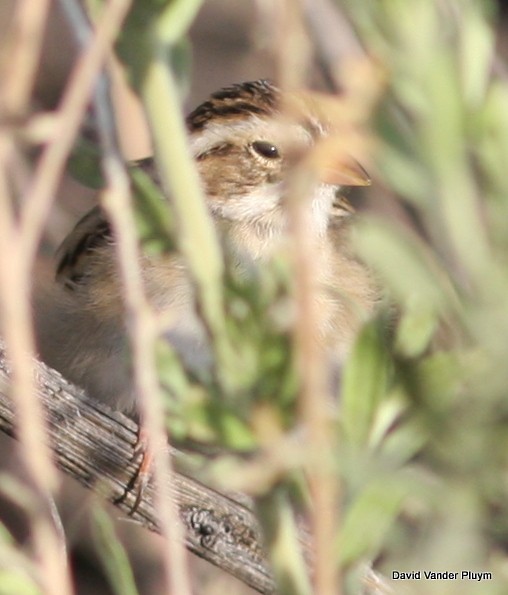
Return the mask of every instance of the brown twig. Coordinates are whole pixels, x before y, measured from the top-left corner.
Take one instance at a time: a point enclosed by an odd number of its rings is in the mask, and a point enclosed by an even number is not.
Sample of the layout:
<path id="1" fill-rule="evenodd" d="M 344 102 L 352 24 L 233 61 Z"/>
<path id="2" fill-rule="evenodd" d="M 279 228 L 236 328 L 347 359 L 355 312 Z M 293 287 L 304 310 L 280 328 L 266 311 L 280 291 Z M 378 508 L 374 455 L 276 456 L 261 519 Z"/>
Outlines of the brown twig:
<path id="1" fill-rule="evenodd" d="M 5 68 L 2 79 L 3 87 L 0 102 L 1 109 L 8 118 L 23 118 L 27 113 L 34 83 L 41 50 L 44 31 L 50 5 L 50 0 L 20 0 L 16 6 L 5 53 L 9 55 L 9 60 L 5 60 Z"/>
<path id="2" fill-rule="evenodd" d="M 89 100 L 99 73 L 116 37 L 118 31 L 130 5 L 130 0 L 110 0 L 104 7 L 102 18 L 96 29 L 93 37 L 85 52 L 80 56 L 72 73 L 56 116 L 56 132 L 47 145 L 38 163 L 33 180 L 26 193 L 25 204 L 21 222 L 25 236 L 24 247 L 27 255 L 34 255 L 55 193 L 63 172 L 67 158 L 82 121 Z"/>
<path id="3" fill-rule="evenodd" d="M 11 174 L 12 166 L 19 157 L 16 134 L 16 124 L 26 118 L 35 77 L 49 3 L 25 0 L 17 5 L 5 53 L 10 59 L 3 61 L 2 86 L 0 97 L 0 110 L 4 125 L 0 129 L 0 322 L 9 344 L 9 355 L 12 367 L 12 396 L 19 419 L 20 455 L 28 475 L 33 493 L 38 503 L 37 507 L 30 510 L 31 537 L 40 587 L 49 595 L 69 595 L 72 591 L 65 553 L 65 542 L 53 515 L 51 492 L 56 485 L 56 474 L 52 465 L 39 403 L 35 397 L 32 363 L 33 339 L 30 322 L 31 314 L 28 300 L 33 253 L 26 250 L 26 239 L 23 227 L 18 224 Z"/>
<path id="4" fill-rule="evenodd" d="M 297 313 L 294 334 L 295 349 L 300 379 L 300 391 L 299 400 L 301 421 L 308 431 L 306 439 L 310 454 L 307 474 L 312 501 L 310 526 L 314 553 L 313 592 L 317 595 L 340 595 L 339 569 L 334 554 L 334 543 L 339 526 L 340 495 L 337 482 L 328 466 L 333 447 L 327 410 L 330 397 L 318 334 L 320 314 L 316 298 L 316 264 L 320 259 L 319 248 L 308 219 L 309 213 L 303 200 L 309 189 L 309 172 L 303 169 L 294 171 L 289 181 L 288 194 L 288 211 L 293 250 Z M 278 56 L 282 87 L 287 89 L 305 87 L 305 74 L 311 61 L 311 45 L 305 27 L 303 7 L 298 0 L 285 0 L 281 23 L 286 29 L 286 42 L 280 45 Z"/>
<path id="5" fill-rule="evenodd" d="M 300 0 L 307 29 L 312 41 L 317 60 L 322 71 L 326 82 L 331 91 L 344 91 L 348 85 L 344 84 L 344 78 L 347 74 L 347 68 L 356 62 L 365 60 L 366 54 L 351 25 L 337 5 L 329 0 Z"/>
<path id="6" fill-rule="evenodd" d="M 170 457 L 163 447 L 166 439 L 159 388 L 155 366 L 154 343 L 157 330 L 153 313 L 145 297 L 140 262 L 140 251 L 137 239 L 128 179 L 123 159 L 118 146 L 115 125 L 114 109 L 109 92 L 111 81 L 104 70 L 97 83 L 94 98 L 94 105 L 99 138 L 102 150 L 102 163 L 106 186 L 102 194 L 102 203 L 115 230 L 116 244 L 131 340 L 134 364 L 134 378 L 139 406 L 143 421 L 143 431 L 147 431 L 150 452 L 154 455 L 154 469 L 156 492 L 156 506 L 160 530 L 166 539 L 163 556 L 167 591 L 186 595 L 190 595 L 191 589 L 185 550 L 182 546 L 183 533 L 176 508 L 167 487 L 172 484 L 173 471 Z M 66 5 L 69 21 L 73 28 L 77 42 L 84 47 L 94 33 L 79 3 L 66 0 Z"/>

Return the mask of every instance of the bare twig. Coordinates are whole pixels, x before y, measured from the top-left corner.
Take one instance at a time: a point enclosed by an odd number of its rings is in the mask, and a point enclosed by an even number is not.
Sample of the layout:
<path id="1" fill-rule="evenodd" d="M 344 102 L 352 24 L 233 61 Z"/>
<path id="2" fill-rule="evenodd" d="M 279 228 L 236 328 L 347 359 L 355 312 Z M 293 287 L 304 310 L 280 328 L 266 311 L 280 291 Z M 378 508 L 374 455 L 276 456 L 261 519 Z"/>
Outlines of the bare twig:
<path id="1" fill-rule="evenodd" d="M 2 89 L 0 104 L 3 115 L 12 118 L 25 116 L 28 110 L 31 94 L 35 80 L 36 71 L 39 60 L 44 30 L 50 4 L 50 0 L 18 0 L 13 21 L 5 53 L 9 55 L 9 61 L 5 60 L 5 71 L 2 77 Z"/>
<path id="2" fill-rule="evenodd" d="M 316 595 L 340 595 L 339 572 L 333 546 L 339 526 L 340 495 L 337 481 L 330 464 L 334 450 L 328 408 L 331 398 L 319 337 L 321 311 L 316 296 L 316 264 L 321 258 L 317 239 L 310 231 L 312 227 L 304 200 L 308 186 L 308 172 L 296 170 L 291 180 L 289 204 L 295 266 L 296 290 L 298 314 L 295 329 L 295 344 L 301 382 L 300 395 L 300 405 L 301 417 L 308 430 L 307 438 L 310 455 L 308 459 L 307 473 L 312 500 L 312 529 L 315 554 L 315 569 L 314 578 Z"/>
<path id="3" fill-rule="evenodd" d="M 288 211 L 292 240 L 296 289 L 295 293 L 297 310 L 294 338 L 300 381 L 300 407 L 301 419 L 307 430 L 307 443 L 310 453 L 307 473 L 312 500 L 311 515 L 311 528 L 314 552 L 313 593 L 317 595 L 340 595 L 339 569 L 334 556 L 334 543 L 339 525 L 340 496 L 337 482 L 328 465 L 333 448 L 326 405 L 330 402 L 329 391 L 318 333 L 321 315 L 316 298 L 316 264 L 320 259 L 317 237 L 313 233 L 304 199 L 309 191 L 309 172 L 301 168 L 294 171 L 289 181 L 288 196 Z M 284 0 L 285 12 L 282 16 L 283 25 L 287 27 L 287 42 L 281 45 L 278 54 L 279 66 L 282 77 L 280 82 L 283 88 L 300 88 L 305 86 L 305 73 L 310 62 L 310 42 L 305 31 L 302 7 L 297 0 Z"/>
<path id="4" fill-rule="evenodd" d="M 104 7 L 103 15 L 95 30 L 93 38 L 86 50 L 79 58 L 72 73 L 57 114 L 57 130 L 54 136 L 49 142 L 38 163 L 34 178 L 26 194 L 26 207 L 23 212 L 22 223 L 24 234 L 24 249 L 26 254 L 33 257 L 58 184 L 61 178 L 66 160 L 80 126 L 98 75 L 115 39 L 130 4 L 130 0 L 110 0 Z"/>
<path id="5" fill-rule="evenodd" d="M 125 292 L 125 301 L 134 357 L 134 374 L 140 412 L 149 437 L 149 448 L 155 459 L 154 464 L 157 508 L 160 530 L 167 540 L 164 555 L 167 591 L 186 595 L 190 595 L 191 589 L 183 542 L 183 533 L 175 506 L 167 487 L 172 484 L 171 460 L 164 446 L 166 438 L 154 359 L 154 341 L 157 330 L 153 313 L 145 297 L 140 266 L 140 255 L 129 188 L 129 182 L 117 142 L 114 113 L 109 93 L 110 81 L 104 70 L 97 83 L 94 98 L 94 105 L 103 157 L 102 161 L 106 185 L 102 195 L 102 202 L 114 227 L 121 274 Z M 78 43 L 84 47 L 93 34 L 86 17 L 78 3 L 71 0 L 64 1 Z"/>
<path id="6" fill-rule="evenodd" d="M 125 300 L 132 341 L 135 383 L 138 395 L 138 405 L 143 417 L 143 427 L 148 430 L 149 448 L 154 457 L 154 469 L 156 481 L 156 504 L 161 532 L 167 539 L 167 546 L 164 550 L 166 577 L 169 592 L 190 595 L 191 589 L 185 552 L 181 545 L 183 541 L 183 534 L 169 488 L 173 475 L 170 458 L 165 448 L 164 418 L 156 369 L 154 342 L 157 336 L 157 326 L 154 314 L 146 299 L 140 265 L 140 254 L 136 238 L 134 217 L 126 178 L 114 161 L 109 164 L 108 188 L 103 194 L 103 203 L 114 226 L 123 284 L 125 291 Z"/>
<path id="7" fill-rule="evenodd" d="M 12 395 L 19 418 L 20 453 L 38 506 L 30 510 L 31 538 L 37 564 L 38 580 L 45 593 L 69 595 L 72 591 L 65 555 L 65 543 L 53 513 L 51 493 L 56 485 L 56 475 L 52 465 L 39 403 L 35 397 L 31 354 L 33 350 L 33 338 L 30 321 L 31 315 L 28 298 L 33 254 L 25 249 L 25 236 L 16 216 L 10 175 L 12 163 L 17 159 L 18 148 L 16 144 L 15 129 L 5 126 L 0 129 L 0 322 L 9 344 L 9 354 L 13 372 Z M 47 13 L 48 3 L 25 0 L 18 3 L 10 38 L 9 61 L 4 60 L 3 84 L 0 96 L 0 112 L 5 124 L 26 117 L 33 87 Z"/>
<path id="8" fill-rule="evenodd" d="M 337 5 L 329 0 L 300 0 L 303 10 L 304 18 L 317 55 L 318 61 L 330 89 L 337 91 L 342 91 L 348 86 L 344 84 L 344 78 L 347 74 L 347 68 L 366 57 L 365 52 L 351 25 Z"/>

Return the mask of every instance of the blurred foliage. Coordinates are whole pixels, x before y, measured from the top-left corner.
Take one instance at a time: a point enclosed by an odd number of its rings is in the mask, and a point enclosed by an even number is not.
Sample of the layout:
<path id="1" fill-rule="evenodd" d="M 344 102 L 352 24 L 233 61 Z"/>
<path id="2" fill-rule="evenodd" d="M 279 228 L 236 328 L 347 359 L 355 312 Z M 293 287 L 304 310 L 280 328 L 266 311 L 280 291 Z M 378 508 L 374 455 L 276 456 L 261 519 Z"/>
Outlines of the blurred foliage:
<path id="1" fill-rule="evenodd" d="M 97 189 L 102 188 L 104 184 L 104 178 L 102 174 L 101 163 L 101 154 L 96 142 L 83 138 L 79 138 L 74 147 L 68 161 L 67 167 L 70 174 L 78 181 L 87 187 Z"/>
<path id="2" fill-rule="evenodd" d="M 1 525 L 0 530 L 0 595 L 42 595 L 43 591 L 37 583 L 35 578 L 36 574 L 36 569 L 30 565 L 29 561 L 16 542 L 5 529 Z"/>
<path id="3" fill-rule="evenodd" d="M 356 444 L 344 475 L 348 496 L 346 505 L 342 555 L 349 561 L 379 557 L 382 569 L 390 577 L 392 570 L 458 570 L 492 572 L 492 580 L 479 583 L 473 580 L 404 582 L 404 593 L 505 593 L 507 533 L 506 439 L 508 328 L 506 225 L 508 218 L 508 186 L 502 165 L 507 159 L 508 86 L 495 47 L 493 4 L 486 2 L 443 0 L 388 1 L 343 3 L 372 57 L 386 73 L 387 89 L 373 121 L 377 140 L 376 167 L 387 190 L 407 207 L 419 232 L 380 218 L 367 217 L 358 226 L 358 250 L 379 276 L 398 313 L 388 366 L 389 377 L 367 413 L 360 406 L 343 409 L 347 440 L 358 423 L 364 436 L 363 449 Z M 354 370 L 362 364 L 362 352 L 354 352 L 345 374 L 355 376 L 347 391 L 373 401 L 371 384 Z M 387 360 L 387 346 L 381 344 L 363 356 L 370 375 Z M 364 432 L 365 419 L 372 420 L 370 431 Z M 359 337 L 358 349 L 365 340 L 365 334 Z"/>
<path id="4" fill-rule="evenodd" d="M 410 227 L 375 216 L 363 216 L 356 233 L 356 247 L 385 287 L 386 298 L 378 316 L 363 327 L 343 374 L 341 412 L 330 414 L 339 447 L 332 467 L 343 492 L 343 526 L 337 538 L 337 559 L 346 571 L 347 592 L 359 593 L 359 567 L 376 561 L 389 577 L 392 570 L 468 570 L 493 573 L 490 581 L 423 581 L 403 584 L 407 593 L 503 593 L 508 572 L 506 560 L 507 530 L 508 354 L 508 178 L 505 174 L 508 157 L 508 85 L 499 67 L 492 24 L 495 14 L 489 2 L 447 0 L 381 0 L 341 3 L 386 81 L 385 93 L 372 119 L 378 182 L 406 207 L 416 226 Z M 297 389 L 290 338 L 281 316 L 292 288 L 285 265 L 277 262 L 251 279 L 226 266 L 224 306 L 227 339 L 235 354 L 236 374 L 233 391 L 215 369 L 199 378 L 188 375 L 167 343 L 159 347 L 161 382 L 167 393 L 168 424 L 173 438 L 229 449 L 229 456 L 206 464 L 205 477 L 243 476 L 245 488 L 254 482 L 281 592 L 310 592 L 297 555 L 298 541 L 288 512 L 297 475 L 306 465 L 304 453 L 275 467 L 265 445 L 291 435 L 297 420 Z M 161 251 L 170 247 L 156 242 L 161 233 L 158 200 L 150 200 L 143 220 L 144 238 Z M 143 6 L 144 20 L 134 11 L 129 27 L 158 27 L 156 10 L 148 18 Z M 120 50 L 139 84 L 141 71 L 130 55 L 130 46 L 120 41 Z M 162 38 L 176 48 L 185 28 L 170 27 Z"/>
<path id="5" fill-rule="evenodd" d="M 356 246 L 385 289 L 386 297 L 375 320 L 367 321 L 343 371 L 340 413 L 332 409 L 329 421 L 338 445 L 331 470 L 342 491 L 342 527 L 336 540 L 338 561 L 346 572 L 346 593 L 358 593 L 362 565 L 374 563 L 388 576 L 395 570 L 492 572 L 492 580 L 420 581 L 404 583 L 404 593 L 506 593 L 508 533 L 508 220 L 508 82 L 496 50 L 494 4 L 478 0 L 342 0 L 339 4 L 349 17 L 373 61 L 385 76 L 385 92 L 372 118 L 376 184 L 404 207 L 415 225 L 410 226 L 370 215 L 361 217 L 356 230 Z M 276 262 L 250 277 L 226 265 L 218 304 L 233 365 L 225 375 L 217 365 L 199 375 L 188 373 L 167 342 L 157 345 L 161 383 L 165 390 L 169 432 L 174 440 L 227 450 L 229 454 L 204 461 L 201 477 L 248 490 L 256 495 L 281 593 L 311 592 L 301 560 L 291 507 L 305 500 L 301 470 L 316 463 L 295 445 L 291 456 L 285 456 L 298 420 L 297 384 L 289 330 L 284 316 L 292 288 L 286 263 Z M 178 89 L 183 93 L 188 67 L 185 33 L 200 2 L 136 2 L 117 46 L 141 95 L 148 66 L 153 60 L 167 61 L 177 73 Z M 141 240 L 150 253 L 173 250 L 180 232 L 175 215 L 143 171 L 132 172 Z M 103 542 L 111 550 L 112 537 L 103 523 Z M 196 247 L 196 258 L 206 262 L 207 251 Z M 164 105 L 166 90 L 162 84 L 159 102 Z M 164 171 L 171 153 L 159 160 Z M 79 161 L 86 177 L 88 160 Z"/>
<path id="6" fill-rule="evenodd" d="M 14 537 L 4 525 L 0 523 L 0 595 L 43 595 L 43 590 L 38 581 L 38 569 L 35 561 L 28 556 L 26 550 L 20 548 L 18 540 Z M 21 482 L 13 476 L 6 473 L 0 473 L 0 491 L 2 498 L 16 505 L 19 510 L 26 514 L 26 519 L 30 519 L 30 514 L 35 510 L 38 504 L 30 490 Z"/>
<path id="7" fill-rule="evenodd" d="M 141 168 L 134 164 L 130 169 L 133 198 L 139 237 L 147 254 L 159 254 L 163 252 L 169 252 L 175 250 L 175 226 L 174 217 L 169 207 L 163 199 L 161 192 L 149 175 Z"/>
<path id="8" fill-rule="evenodd" d="M 291 352 L 291 341 L 286 322 L 288 303 L 287 273 L 283 263 L 275 262 L 252 278 L 245 278 L 244 274 L 232 267 L 228 267 L 225 280 L 227 329 L 229 339 L 236 352 L 236 360 L 239 364 L 235 392 L 228 391 L 215 371 L 187 375 L 170 346 L 163 340 L 159 346 L 161 383 L 167 390 L 168 422 L 172 436 L 177 439 L 188 439 L 242 452 L 253 450 L 262 442 L 254 422 L 258 415 L 271 416 L 278 427 L 290 429 L 295 421 L 296 380 Z"/>
<path id="9" fill-rule="evenodd" d="M 115 595 L 139 595 L 135 582 L 128 556 L 115 530 L 114 524 L 110 516 L 101 508 L 97 506 L 94 509 L 94 522 L 93 526 L 94 540 L 112 590 Z"/>

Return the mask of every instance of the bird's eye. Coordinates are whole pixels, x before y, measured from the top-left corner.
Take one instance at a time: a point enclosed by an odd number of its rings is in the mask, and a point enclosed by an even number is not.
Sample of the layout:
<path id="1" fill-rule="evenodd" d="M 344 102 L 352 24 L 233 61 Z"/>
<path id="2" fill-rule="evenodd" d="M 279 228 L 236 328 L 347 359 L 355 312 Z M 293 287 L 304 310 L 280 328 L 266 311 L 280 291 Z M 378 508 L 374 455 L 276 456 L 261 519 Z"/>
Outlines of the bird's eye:
<path id="1" fill-rule="evenodd" d="M 266 141 L 256 141 L 252 143 L 252 147 L 256 153 L 265 158 L 270 159 L 276 159 L 280 157 L 278 149 L 274 144 Z"/>

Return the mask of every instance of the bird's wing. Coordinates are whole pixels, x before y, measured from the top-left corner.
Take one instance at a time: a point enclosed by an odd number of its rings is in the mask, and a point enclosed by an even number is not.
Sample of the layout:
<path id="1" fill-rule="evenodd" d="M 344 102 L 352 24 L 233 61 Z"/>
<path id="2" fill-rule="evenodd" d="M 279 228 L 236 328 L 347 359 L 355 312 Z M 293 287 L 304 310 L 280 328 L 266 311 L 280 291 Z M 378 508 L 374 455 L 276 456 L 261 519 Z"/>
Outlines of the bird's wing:
<path id="1" fill-rule="evenodd" d="M 112 234 L 111 227 L 101 208 L 97 206 L 85 215 L 76 225 L 64 240 L 57 251 L 57 258 L 56 281 L 71 289 L 76 285 L 84 282 L 87 276 L 87 259 L 90 253 L 105 245 L 112 242 Z"/>

